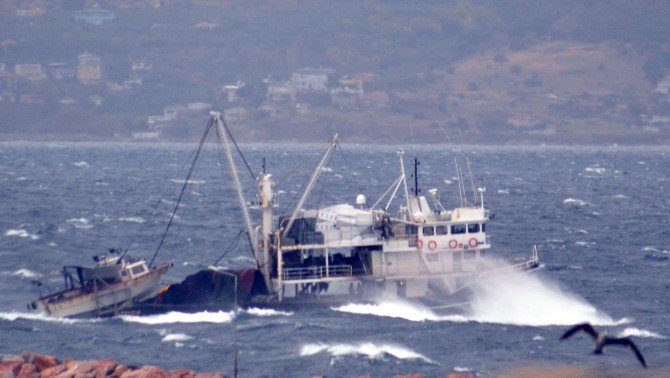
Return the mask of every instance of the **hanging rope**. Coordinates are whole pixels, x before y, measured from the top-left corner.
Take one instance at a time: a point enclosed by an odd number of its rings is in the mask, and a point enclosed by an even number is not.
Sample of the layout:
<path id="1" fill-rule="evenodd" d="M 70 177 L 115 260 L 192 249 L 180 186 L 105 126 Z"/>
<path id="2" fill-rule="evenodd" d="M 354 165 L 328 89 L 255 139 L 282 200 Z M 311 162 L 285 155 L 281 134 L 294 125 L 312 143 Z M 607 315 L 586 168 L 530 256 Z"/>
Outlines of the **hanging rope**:
<path id="1" fill-rule="evenodd" d="M 212 265 L 215 266 L 232 250 L 236 247 L 239 241 L 241 235 L 247 231 L 241 229 L 235 237 L 232 244 L 226 250 Z"/>
<path id="2" fill-rule="evenodd" d="M 192 164 L 187 175 L 187 177 L 182 187 L 180 194 L 165 231 L 157 248 L 149 264 L 150 269 L 153 265 L 153 263 L 157 256 L 164 242 L 170 228 L 174 220 L 177 211 L 179 207 L 184 194 L 186 191 L 189 182 L 195 169 L 198 158 L 202 151 L 210 131 L 214 123 L 214 122 L 211 118 L 201 139 Z"/>

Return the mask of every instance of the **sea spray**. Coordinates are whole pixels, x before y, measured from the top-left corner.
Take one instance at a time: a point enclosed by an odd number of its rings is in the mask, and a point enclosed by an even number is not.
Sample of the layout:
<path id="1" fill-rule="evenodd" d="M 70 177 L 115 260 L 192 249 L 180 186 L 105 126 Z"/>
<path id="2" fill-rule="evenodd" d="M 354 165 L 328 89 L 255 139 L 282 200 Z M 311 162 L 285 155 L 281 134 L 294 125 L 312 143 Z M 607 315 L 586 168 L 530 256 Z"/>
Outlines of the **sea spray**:
<path id="1" fill-rule="evenodd" d="M 569 325 L 584 322 L 588 322 L 598 325 L 615 325 L 614 320 L 577 295 L 561 289 L 558 285 L 543 277 L 514 270 L 505 271 L 488 276 L 473 286 L 470 310 L 468 316 L 470 320 L 481 322 L 536 326 L 561 325 Z"/>

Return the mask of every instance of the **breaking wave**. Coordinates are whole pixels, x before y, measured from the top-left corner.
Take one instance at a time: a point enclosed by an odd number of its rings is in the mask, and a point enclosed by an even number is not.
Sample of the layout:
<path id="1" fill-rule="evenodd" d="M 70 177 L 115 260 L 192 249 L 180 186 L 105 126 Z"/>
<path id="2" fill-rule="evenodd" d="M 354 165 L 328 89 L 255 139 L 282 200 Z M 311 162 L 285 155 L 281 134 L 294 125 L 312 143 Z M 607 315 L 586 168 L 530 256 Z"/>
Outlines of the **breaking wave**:
<path id="1" fill-rule="evenodd" d="M 234 316 L 233 312 L 225 312 L 221 311 L 217 312 L 205 312 L 191 313 L 171 312 L 164 314 L 148 316 L 123 315 L 119 317 L 124 321 L 150 325 L 180 323 L 227 323 L 231 322 Z"/>
<path id="2" fill-rule="evenodd" d="M 360 355 L 365 356 L 370 359 L 382 359 L 388 356 L 401 360 L 421 360 L 431 364 L 435 362 L 422 355 L 404 347 L 390 344 L 376 344 L 369 342 L 355 344 L 325 344 L 321 343 L 315 344 L 307 344 L 302 346 L 299 352 L 300 356 L 310 356 L 325 352 L 335 357 L 339 357 L 349 355 Z"/>
<path id="3" fill-rule="evenodd" d="M 93 227 L 88 219 L 81 217 L 83 218 L 73 218 L 66 220 L 66 222 L 76 228 L 81 229 L 89 229 Z"/>
<path id="4" fill-rule="evenodd" d="M 135 223 L 142 224 L 146 222 L 142 217 L 122 217 L 118 219 L 119 221 L 124 222 Z"/>
<path id="5" fill-rule="evenodd" d="M 181 333 L 178 333 L 174 334 L 168 334 L 163 337 L 162 342 L 174 342 L 187 341 L 193 339 L 193 337 L 186 334 Z"/>
<path id="6" fill-rule="evenodd" d="M 52 322 L 65 324 L 88 323 L 92 323 L 99 322 L 101 319 L 81 319 L 61 318 L 51 317 L 44 314 L 26 313 L 11 312 L 7 313 L 3 312 L 0 312 L 0 319 L 8 321 L 14 321 L 20 319 L 40 321 L 48 322 Z"/>
<path id="7" fill-rule="evenodd" d="M 399 318 L 411 321 L 434 321 L 465 322 L 469 321 L 483 323 L 507 324 L 523 326 L 534 326 L 569 325 L 585 322 L 597 325 L 610 326 L 628 323 L 628 319 L 615 320 L 575 294 L 568 293 L 549 281 L 543 281 L 537 276 L 519 272 L 509 271 L 494 275 L 473 286 L 470 300 L 462 313 L 443 315 L 435 313 L 432 309 L 413 303 L 401 302 L 381 302 L 374 304 L 358 304 L 352 303 L 332 309 L 336 311 L 384 317 Z"/>
<path id="8" fill-rule="evenodd" d="M 332 308 L 333 310 L 347 313 L 385 317 L 399 318 L 411 321 L 419 322 L 424 321 L 441 321 L 464 322 L 468 319 L 460 315 L 451 315 L 441 316 L 436 314 L 428 308 L 418 305 L 406 302 L 398 301 L 383 301 L 375 304 L 364 304 L 350 303 L 336 308 Z"/>
<path id="9" fill-rule="evenodd" d="M 622 337 L 626 337 L 633 336 L 637 337 L 648 338 L 664 339 L 667 338 L 661 335 L 650 331 L 637 329 L 638 328 L 626 328 L 617 336 Z"/>
<path id="10" fill-rule="evenodd" d="M 27 269 L 20 269 L 12 273 L 12 275 L 19 276 L 25 278 L 37 278 L 42 276 L 40 274 Z"/>
<path id="11" fill-rule="evenodd" d="M 32 240 L 38 240 L 39 236 L 30 233 L 25 230 L 21 229 L 10 229 L 5 232 L 5 236 L 10 237 L 14 237 L 29 238 Z"/>
<path id="12" fill-rule="evenodd" d="M 75 162 L 71 164 L 75 166 L 78 167 L 87 167 L 91 166 L 87 163 L 88 162 L 82 161 L 78 162 Z"/>
<path id="13" fill-rule="evenodd" d="M 289 312 L 270 309 L 253 308 L 249 308 L 243 311 L 251 315 L 258 316 L 291 316 L 295 314 L 293 312 Z"/>
<path id="14" fill-rule="evenodd" d="M 568 198 L 563 201 L 563 204 L 568 205 L 572 205 L 582 207 L 591 205 L 589 203 L 583 200 L 579 199 L 572 198 Z"/>

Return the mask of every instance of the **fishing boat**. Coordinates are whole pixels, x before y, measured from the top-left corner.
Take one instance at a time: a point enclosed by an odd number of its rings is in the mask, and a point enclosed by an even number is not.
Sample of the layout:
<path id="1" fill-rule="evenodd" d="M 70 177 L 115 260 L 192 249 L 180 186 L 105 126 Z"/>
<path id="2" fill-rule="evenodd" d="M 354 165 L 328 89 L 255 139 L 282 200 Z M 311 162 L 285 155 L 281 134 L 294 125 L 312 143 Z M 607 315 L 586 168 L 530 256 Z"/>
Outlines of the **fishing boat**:
<path id="1" fill-rule="evenodd" d="M 303 207 L 322 171 L 327 171 L 327 165 L 339 144 L 337 134 L 332 138 L 324 154 L 313 171 L 292 213 L 276 217 L 274 211 L 277 205 L 273 175 L 265 172 L 258 178 L 258 201 L 253 207 L 261 211 L 260 226 L 254 226 L 233 158 L 231 144 L 238 146 L 220 113 L 212 112 L 208 130 L 215 129 L 225 155 L 237 195 L 237 200 L 256 263 L 255 275 L 250 275 L 248 270 L 244 270 L 248 282 L 243 293 L 238 285 L 241 275 L 230 271 L 221 271 L 220 279 L 245 296 L 248 304 L 297 305 L 355 301 L 372 301 L 380 298 L 418 300 L 446 298 L 468 287 L 494 272 L 506 269 L 532 270 L 540 265 L 535 247 L 529 258 L 523 258 L 503 267 L 491 263 L 490 242 L 486 228 L 492 217 L 484 205 L 484 187 L 473 190 L 476 197 L 473 204 L 465 204 L 463 180 L 459 180 L 461 206 L 449 209 L 442 206 L 438 189 L 429 189 L 424 196 L 418 186 L 418 159 L 414 158 L 413 189 L 409 187 L 402 149 L 397 151 L 399 174 L 386 191 L 372 206 L 367 206 L 366 195 L 358 194 L 354 205 L 343 203 L 310 209 Z M 194 295 L 193 277 L 188 285 L 175 285 L 153 300 L 153 304 L 176 310 L 181 305 L 199 306 L 192 298 L 207 298 L 208 309 L 220 299 L 220 288 L 202 288 L 206 295 Z M 393 203 L 400 203 L 395 211 L 391 207 Z M 215 282 L 210 276 L 205 282 Z"/>
<path id="2" fill-rule="evenodd" d="M 94 256 L 95 265 L 91 267 L 79 266 L 64 266 L 62 272 L 66 289 L 40 297 L 28 304 L 28 309 L 54 317 L 89 317 L 114 315 L 134 305 L 157 295 L 162 288 L 161 280 L 166 271 L 173 265 L 169 262 L 160 265 L 149 267 L 144 259 L 136 260 L 127 258 L 118 250 L 110 250 L 110 253 Z"/>

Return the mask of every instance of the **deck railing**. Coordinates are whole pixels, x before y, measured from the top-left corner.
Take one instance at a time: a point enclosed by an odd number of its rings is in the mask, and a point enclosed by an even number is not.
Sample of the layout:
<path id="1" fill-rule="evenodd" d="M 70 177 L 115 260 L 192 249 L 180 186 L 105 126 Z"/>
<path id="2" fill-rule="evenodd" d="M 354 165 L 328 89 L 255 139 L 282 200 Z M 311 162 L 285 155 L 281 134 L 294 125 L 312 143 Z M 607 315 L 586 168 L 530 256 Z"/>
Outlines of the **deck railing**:
<path id="1" fill-rule="evenodd" d="M 284 280 L 316 279 L 324 278 L 331 277 L 329 278 L 338 277 L 347 277 L 352 276 L 352 265 L 330 265 L 327 270 L 325 266 L 315 266 L 299 268 L 287 268 L 282 271 Z"/>

